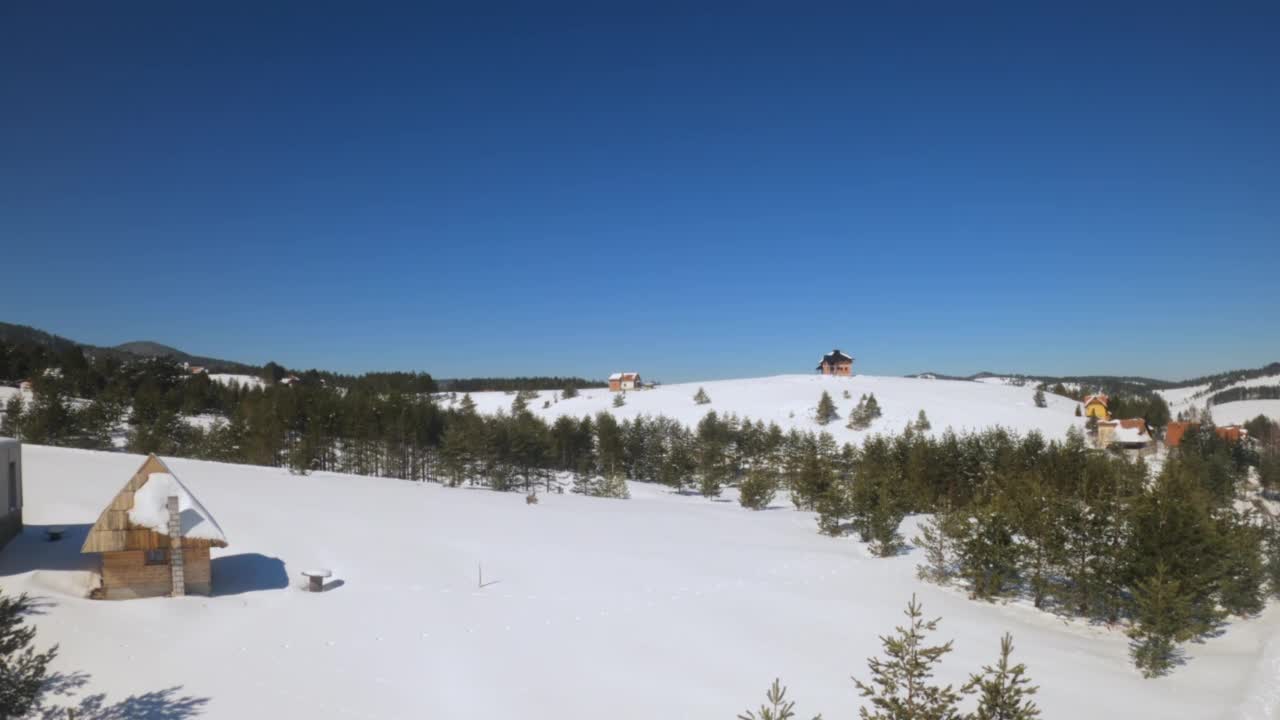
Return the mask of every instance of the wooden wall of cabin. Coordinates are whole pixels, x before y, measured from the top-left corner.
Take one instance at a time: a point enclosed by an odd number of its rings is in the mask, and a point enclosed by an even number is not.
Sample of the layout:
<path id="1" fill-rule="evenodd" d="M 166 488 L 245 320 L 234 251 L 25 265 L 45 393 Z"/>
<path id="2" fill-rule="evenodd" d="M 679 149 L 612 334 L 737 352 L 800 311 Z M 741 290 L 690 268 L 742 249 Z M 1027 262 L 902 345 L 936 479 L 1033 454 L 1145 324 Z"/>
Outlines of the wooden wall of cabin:
<path id="1" fill-rule="evenodd" d="M 104 599 L 131 599 L 147 597 L 163 597 L 171 594 L 172 580 L 168 551 L 165 551 L 165 562 L 148 565 L 146 561 L 147 553 L 141 550 L 102 553 L 102 586 Z M 186 594 L 209 595 L 211 591 L 211 564 L 209 548 L 205 547 L 184 548 L 184 569 Z"/>

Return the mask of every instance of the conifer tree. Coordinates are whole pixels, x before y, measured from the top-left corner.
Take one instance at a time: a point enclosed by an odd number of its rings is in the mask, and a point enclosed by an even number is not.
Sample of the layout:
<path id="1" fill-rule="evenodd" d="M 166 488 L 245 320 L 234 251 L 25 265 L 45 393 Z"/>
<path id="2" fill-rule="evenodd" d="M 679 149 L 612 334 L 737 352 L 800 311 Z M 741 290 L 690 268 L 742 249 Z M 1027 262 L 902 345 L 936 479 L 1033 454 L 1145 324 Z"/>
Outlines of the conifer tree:
<path id="1" fill-rule="evenodd" d="M 912 541 L 924 551 L 924 563 L 917 566 L 917 575 L 920 579 L 939 584 L 948 584 L 956 575 L 957 550 L 953 538 L 962 532 L 956 528 L 957 522 L 966 522 L 963 516 L 940 507 L 933 516 L 919 527 L 919 534 Z"/>
<path id="2" fill-rule="evenodd" d="M 924 621 L 921 606 L 913 595 L 904 613 L 910 619 L 906 627 L 897 627 L 895 635 L 880 637 L 886 659 L 870 658 L 868 662 L 871 677 L 868 683 L 855 679 L 855 683 L 862 697 L 869 701 L 872 709 L 860 707 L 860 717 L 864 720 L 962 720 L 958 708 L 960 694 L 949 685 L 939 686 L 932 683 L 933 669 L 952 648 L 952 642 L 931 646 L 925 644 L 927 633 L 936 631 L 939 619 Z"/>
<path id="3" fill-rule="evenodd" d="M 1176 643 L 1189 639 L 1194 634 L 1191 604 L 1177 581 L 1171 578 L 1164 563 L 1160 563 L 1156 568 L 1155 574 L 1139 581 L 1134 589 L 1134 625 L 1129 629 L 1131 655 L 1136 665 L 1148 679 L 1166 674 L 1176 660 Z"/>
<path id="4" fill-rule="evenodd" d="M 765 468 L 753 468 L 739 486 L 739 501 L 742 507 L 753 510 L 763 510 L 773 501 L 776 491 L 777 483 L 771 472 Z"/>
<path id="5" fill-rule="evenodd" d="M 26 594 L 15 597 L 7 596 L 0 592 L 0 718 L 21 718 L 35 708 L 44 690 L 48 666 L 57 654 L 57 646 L 38 654 L 32 645 L 36 632 L 35 628 L 25 624 L 24 617 L 30 610 L 30 600 Z"/>
<path id="6" fill-rule="evenodd" d="M 870 422 L 882 416 L 882 410 L 873 392 L 867 396 L 867 402 L 865 407 L 867 418 Z"/>
<path id="7" fill-rule="evenodd" d="M 619 393 L 614 396 L 612 402 L 612 406 L 616 408 L 623 407 L 626 403 L 624 394 Z"/>
<path id="8" fill-rule="evenodd" d="M 700 386 L 694 397 L 694 402 L 699 405 L 709 404 L 712 401 L 703 388 Z"/>
<path id="9" fill-rule="evenodd" d="M 5 403 L 4 417 L 0 421 L 0 436 L 20 438 L 23 419 L 25 412 L 25 403 L 21 394 L 15 394 Z"/>
<path id="10" fill-rule="evenodd" d="M 1077 403 L 1075 410 L 1075 417 L 1082 417 L 1083 413 L 1082 412 L 1081 406 Z"/>
<path id="11" fill-rule="evenodd" d="M 578 396 L 578 391 L 575 385 L 570 384 L 563 389 L 561 395 L 562 399 L 570 399 Z"/>
<path id="12" fill-rule="evenodd" d="M 476 403 L 471 397 L 469 393 L 464 393 L 464 394 L 459 404 L 460 410 L 464 413 L 471 414 L 476 412 Z"/>
<path id="13" fill-rule="evenodd" d="M 1047 401 L 1043 390 L 1038 388 L 1033 397 L 1034 404 L 1038 408 L 1047 408 Z"/>
<path id="14" fill-rule="evenodd" d="M 1040 711 L 1030 698 L 1039 688 L 1030 684 L 1030 679 L 1025 677 L 1026 667 L 1021 663 L 1011 666 L 1009 659 L 1013 649 L 1012 636 L 1006 633 L 1001 640 L 1000 657 L 995 666 L 984 666 L 981 673 L 972 675 L 964 690 L 968 692 L 978 692 L 979 704 L 976 712 L 970 715 L 968 720 L 1033 720 L 1040 717 Z"/>
<path id="15" fill-rule="evenodd" d="M 838 417 L 835 405 L 828 392 L 824 390 L 820 398 L 816 411 L 816 420 L 819 425 L 826 425 Z"/>
<path id="16" fill-rule="evenodd" d="M 918 432 L 925 432 L 931 430 L 931 424 L 927 417 L 925 410 L 921 409 L 914 424 L 913 429 Z"/>
<path id="17" fill-rule="evenodd" d="M 758 711 L 747 711 L 738 715 L 738 720 L 791 720 L 796 717 L 794 710 L 794 702 L 785 700 L 786 688 L 780 685 L 780 680 L 776 678 L 766 694 L 767 704 L 761 706 Z M 821 716 L 817 716 L 813 720 L 821 720 Z"/>

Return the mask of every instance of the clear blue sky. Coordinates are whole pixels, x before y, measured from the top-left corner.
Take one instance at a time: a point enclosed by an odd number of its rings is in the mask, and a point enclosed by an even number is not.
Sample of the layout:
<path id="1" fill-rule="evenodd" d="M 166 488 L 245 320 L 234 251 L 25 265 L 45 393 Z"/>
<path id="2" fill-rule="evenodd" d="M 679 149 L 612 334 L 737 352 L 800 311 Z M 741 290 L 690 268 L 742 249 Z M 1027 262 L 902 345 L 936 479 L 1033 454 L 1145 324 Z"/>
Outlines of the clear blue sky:
<path id="1" fill-rule="evenodd" d="M 809 371 L 835 345 L 857 356 L 862 373 L 946 372 L 1123 373 L 1175 378 L 1280 360 L 1280 3 L 1175 4 L 979 3 L 544 3 L 383 6 L 331 3 L 11 2 L 0 8 L 0 317 L 101 345 L 150 338 L 196 353 L 346 371 L 420 368 L 441 377 L 559 373 L 597 377 L 625 368 L 665 381 Z"/>

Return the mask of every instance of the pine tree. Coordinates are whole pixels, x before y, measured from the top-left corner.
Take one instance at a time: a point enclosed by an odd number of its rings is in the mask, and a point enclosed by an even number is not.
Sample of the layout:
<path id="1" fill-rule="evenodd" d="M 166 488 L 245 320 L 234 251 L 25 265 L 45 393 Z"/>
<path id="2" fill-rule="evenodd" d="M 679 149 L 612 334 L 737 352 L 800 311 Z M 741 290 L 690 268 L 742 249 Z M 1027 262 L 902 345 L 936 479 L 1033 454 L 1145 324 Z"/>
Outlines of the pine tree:
<path id="1" fill-rule="evenodd" d="M 868 397 L 864 394 L 860 398 L 858 403 L 849 415 L 846 427 L 850 429 L 859 430 L 865 429 L 870 426 L 871 418 L 868 411 Z"/>
<path id="2" fill-rule="evenodd" d="M 1164 563 L 1159 563 L 1153 576 L 1140 580 L 1134 589 L 1134 625 L 1129 629 L 1131 655 L 1136 666 L 1149 678 L 1166 674 L 1176 660 L 1176 643 L 1189 639 L 1194 633 L 1191 604 L 1177 581 L 1171 578 Z"/>
<path id="3" fill-rule="evenodd" d="M 867 420 L 872 421 L 882 416 L 882 411 L 873 392 L 867 397 L 866 410 Z"/>
<path id="4" fill-rule="evenodd" d="M 624 394 L 619 393 L 614 396 L 612 402 L 612 406 L 616 408 L 623 407 L 626 403 Z"/>
<path id="5" fill-rule="evenodd" d="M 824 390 L 817 406 L 816 415 L 816 419 L 819 425 L 826 425 L 838 417 L 835 405 L 828 392 Z"/>
<path id="6" fill-rule="evenodd" d="M 25 410 L 25 403 L 21 394 L 14 394 L 5 404 L 4 416 L 0 423 L 0 436 L 20 438 Z"/>
<path id="7" fill-rule="evenodd" d="M 738 715 L 738 720 L 790 720 L 796 717 L 794 710 L 795 703 L 785 700 L 786 688 L 780 685 L 780 680 L 776 678 L 766 695 L 767 704 L 761 706 L 757 712 L 749 711 Z M 821 716 L 817 716 L 813 720 L 821 720 Z"/>
<path id="8" fill-rule="evenodd" d="M 1038 388 L 1035 393 L 1033 399 L 1034 403 L 1037 408 L 1047 408 L 1047 401 L 1043 390 Z"/>
<path id="9" fill-rule="evenodd" d="M 38 654 L 32 645 L 36 632 L 36 628 L 25 625 L 24 617 L 30 610 L 30 599 L 24 594 L 14 598 L 0 593 L 0 717 L 7 718 L 23 717 L 36 707 L 44 691 L 48 665 L 57 654 L 57 646 Z"/>
<path id="10" fill-rule="evenodd" d="M 1271 519 L 1266 528 L 1266 535 L 1264 547 L 1265 557 L 1265 570 L 1268 581 L 1269 590 L 1272 596 L 1280 598 L 1280 520 Z"/>
<path id="11" fill-rule="evenodd" d="M 921 409 L 914 424 L 913 429 L 918 432 L 926 432 L 931 430 L 931 424 L 927 417 L 925 410 Z"/>
<path id="12" fill-rule="evenodd" d="M 1075 417 L 1082 417 L 1083 415 L 1081 407 L 1078 403 L 1075 409 Z"/>
<path id="13" fill-rule="evenodd" d="M 703 388 L 700 386 L 693 399 L 696 404 L 700 405 L 709 404 L 711 400 Z"/>
<path id="14" fill-rule="evenodd" d="M 920 579 L 939 584 L 948 584 L 956 576 L 957 549 L 953 538 L 960 532 L 955 526 L 966 521 L 962 515 L 944 509 L 937 510 L 931 518 L 920 526 L 918 535 L 912 541 L 924 550 L 924 563 L 917 566 L 917 575 Z"/>
<path id="15" fill-rule="evenodd" d="M 963 689 L 968 692 L 978 692 L 979 704 L 976 712 L 970 715 L 968 720 L 1033 720 L 1040 717 L 1040 711 L 1029 698 L 1038 691 L 1038 687 L 1030 684 L 1030 679 L 1024 676 L 1027 668 L 1021 663 L 1011 666 L 1009 660 L 1013 649 L 1012 636 L 1006 633 L 1001 640 L 1000 658 L 995 666 L 985 666 L 980 674 L 974 674 Z"/>
<path id="16" fill-rule="evenodd" d="M 464 393 L 463 397 L 459 404 L 460 410 L 464 413 L 471 414 L 476 412 L 476 403 L 471 397 L 469 393 Z"/>
<path id="17" fill-rule="evenodd" d="M 770 471 L 765 468 L 756 468 L 750 471 L 739 487 L 739 501 L 742 507 L 753 510 L 764 510 L 774 499 L 777 486 L 776 480 Z"/>
<path id="18" fill-rule="evenodd" d="M 561 395 L 562 399 L 570 399 L 578 396 L 578 391 L 575 385 L 567 385 L 562 391 Z"/>
<path id="19" fill-rule="evenodd" d="M 868 684 L 856 679 L 855 683 L 862 697 L 868 699 L 873 709 L 859 708 L 862 720 L 959 720 L 963 717 L 958 710 L 960 695 L 950 685 L 938 686 L 930 682 L 934 668 L 952 648 L 952 642 L 934 646 L 924 645 L 926 634 L 936 630 L 939 619 L 924 621 L 921 606 L 913 595 L 904 613 L 910 619 L 907 627 L 897 627 L 895 636 L 882 636 L 881 640 L 887 659 L 871 658 L 867 661 L 872 678 Z"/>

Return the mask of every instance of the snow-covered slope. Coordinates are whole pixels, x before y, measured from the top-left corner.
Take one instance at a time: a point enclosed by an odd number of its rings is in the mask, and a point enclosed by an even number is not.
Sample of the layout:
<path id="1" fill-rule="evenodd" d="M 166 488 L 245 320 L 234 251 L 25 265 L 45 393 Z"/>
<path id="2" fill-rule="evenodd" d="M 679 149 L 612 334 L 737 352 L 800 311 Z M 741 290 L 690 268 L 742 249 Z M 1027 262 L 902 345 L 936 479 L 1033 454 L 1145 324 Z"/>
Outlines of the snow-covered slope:
<path id="1" fill-rule="evenodd" d="M 1074 417 L 1076 401 L 1046 393 L 1048 408 L 1038 408 L 1033 404 L 1034 386 L 1019 387 L 975 382 L 857 375 L 852 377 L 809 375 L 783 375 L 770 377 L 669 385 L 650 390 L 627 392 L 624 407 L 612 408 L 614 393 L 601 389 L 583 390 L 578 397 L 556 402 L 558 391 L 544 391 L 527 404 L 531 411 L 551 420 L 561 415 L 583 416 L 607 409 L 621 419 L 643 415 L 664 415 L 693 426 L 709 411 L 777 423 L 784 429 L 825 430 L 844 442 L 876 433 L 899 432 L 924 409 L 935 432 L 1001 426 L 1024 433 L 1036 429 L 1049 438 L 1061 438 L 1072 425 L 1084 426 L 1082 419 Z M 845 429 L 845 419 L 862 394 L 874 393 L 884 414 L 866 432 Z M 479 412 L 490 413 L 509 409 L 515 396 L 499 392 L 472 393 Z M 833 397 L 842 419 L 821 427 L 814 420 L 815 409 L 824 389 Z M 713 401 L 707 405 L 696 405 L 692 398 L 701 386 Z M 544 401 L 552 401 L 551 407 L 543 408 Z"/>
<path id="2" fill-rule="evenodd" d="M 8 592 L 30 591 L 38 600 L 39 645 L 62 644 L 55 670 L 88 673 L 79 696 L 105 692 L 110 717 L 186 717 L 165 704 L 186 695 L 210 718 L 359 718 L 578 719 L 727 718 L 760 701 L 768 682 L 780 675 L 804 712 L 852 718 L 858 703 L 849 675 L 866 676 L 865 659 L 880 652 L 877 635 L 891 631 L 913 592 L 930 615 L 944 618 L 936 639 L 956 642 L 937 677 L 954 684 L 995 658 L 1002 632 L 1014 634 L 1017 657 L 1042 687 L 1036 698 L 1048 718 L 1264 718 L 1274 709 L 1277 611 L 1230 625 L 1222 636 L 1187 646 L 1188 662 L 1166 679 L 1145 681 L 1130 666 L 1124 632 L 1062 620 L 1022 606 L 979 603 L 915 579 L 918 551 L 893 559 L 871 559 L 859 542 L 818 535 L 812 516 L 784 505 L 761 513 L 634 483 L 632 501 L 550 495 L 529 506 L 521 495 L 322 473 L 302 478 L 281 470 L 173 459 L 165 461 L 219 521 L 231 546 L 214 552 L 215 596 L 109 602 L 84 599 L 86 558 L 77 552 L 90 524 L 142 460 L 136 456 L 27 446 L 24 450 L 27 530 L 0 553 L 0 585 Z M 337 586 L 319 595 L 299 591 L 301 569 L 331 567 Z M 120 705 L 126 696 L 175 689 L 157 701 Z M 45 542 L 43 528 L 56 524 L 70 528 L 61 543 Z"/>
<path id="3" fill-rule="evenodd" d="M 260 388 L 264 386 L 264 382 L 261 378 L 251 375 L 216 373 L 208 376 L 211 381 L 225 385 L 237 384 L 243 388 L 250 389 Z"/>
<path id="4" fill-rule="evenodd" d="M 1211 390 L 1208 384 L 1157 391 L 1166 401 L 1173 417 L 1192 408 L 1199 410 L 1205 409 L 1210 397 L 1216 393 L 1238 388 L 1264 387 L 1280 385 L 1280 375 L 1269 375 L 1239 381 Z M 1261 413 L 1280 422 L 1280 400 L 1247 400 L 1219 404 L 1212 406 L 1211 410 L 1215 422 L 1219 424 L 1241 423 L 1254 418 Z"/>

